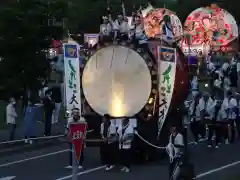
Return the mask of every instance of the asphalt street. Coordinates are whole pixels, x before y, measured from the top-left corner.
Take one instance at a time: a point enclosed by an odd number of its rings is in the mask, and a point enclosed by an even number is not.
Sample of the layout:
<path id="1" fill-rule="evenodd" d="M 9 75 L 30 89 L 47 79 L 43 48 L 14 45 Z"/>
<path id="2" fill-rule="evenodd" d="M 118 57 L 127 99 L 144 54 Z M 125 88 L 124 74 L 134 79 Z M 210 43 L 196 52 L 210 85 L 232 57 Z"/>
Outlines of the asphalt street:
<path id="1" fill-rule="evenodd" d="M 68 164 L 68 156 L 67 145 L 61 145 L 53 147 L 47 148 L 43 150 L 39 150 L 18 154 L 14 154 L 11 156 L 0 158 L 0 178 L 11 176 L 15 176 L 17 180 L 71 180 L 71 170 L 65 168 Z M 208 148 L 204 142 L 197 145 L 190 144 L 189 147 L 191 160 L 195 165 L 195 169 L 198 179 L 205 180 L 213 180 L 211 179 L 225 180 L 229 177 L 240 172 L 240 141 L 238 140 L 234 145 L 223 145 L 218 149 L 212 148 Z M 112 172 L 105 172 L 104 169 L 100 163 L 98 149 L 96 148 L 87 148 L 85 151 L 85 156 L 84 169 L 79 171 L 79 179 L 84 180 L 107 179 L 112 179 L 119 180 L 123 178 L 145 180 L 148 178 L 153 179 L 160 179 L 167 180 L 168 168 L 167 160 L 140 166 L 133 166 L 130 173 L 122 173 L 119 171 L 120 167 L 116 167 Z"/>

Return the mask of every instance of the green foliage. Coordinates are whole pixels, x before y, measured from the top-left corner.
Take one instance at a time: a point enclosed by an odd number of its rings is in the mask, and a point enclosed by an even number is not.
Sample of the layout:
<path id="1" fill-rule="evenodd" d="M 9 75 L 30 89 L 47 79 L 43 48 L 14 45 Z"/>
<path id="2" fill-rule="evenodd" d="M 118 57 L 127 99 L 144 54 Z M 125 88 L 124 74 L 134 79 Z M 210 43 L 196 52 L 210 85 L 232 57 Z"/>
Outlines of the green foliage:
<path id="1" fill-rule="evenodd" d="M 0 12 L 0 37 L 1 35 L 0 44 L 0 56 L 2 60 L 0 64 L 0 83 L 1 87 L 21 88 L 25 86 L 34 87 L 38 86 L 38 78 L 47 76 L 49 65 L 45 51 L 50 45 L 52 37 L 58 38 L 62 38 L 63 28 L 61 27 L 56 27 L 56 22 L 55 24 L 49 19 L 57 19 L 54 22 L 61 20 L 66 16 L 66 4 L 60 1 L 56 3 L 50 3 L 38 0 L 19 0 L 19 2 L 12 2 L 12 3 L 1 7 Z"/>

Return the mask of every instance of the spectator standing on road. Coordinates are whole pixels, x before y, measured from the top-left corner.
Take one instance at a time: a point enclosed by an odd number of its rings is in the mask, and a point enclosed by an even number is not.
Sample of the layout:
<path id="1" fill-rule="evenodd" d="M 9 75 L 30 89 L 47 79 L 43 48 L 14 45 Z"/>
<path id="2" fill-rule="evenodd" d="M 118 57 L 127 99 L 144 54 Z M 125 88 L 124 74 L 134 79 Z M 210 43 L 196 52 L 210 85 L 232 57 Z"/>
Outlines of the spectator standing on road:
<path id="1" fill-rule="evenodd" d="M 32 101 L 29 98 L 27 106 L 24 109 L 24 129 L 25 143 L 29 143 L 31 144 L 34 142 L 30 139 L 29 141 L 29 138 L 35 138 L 36 136 L 36 121 L 35 117 L 36 113 L 38 107 L 34 105 Z"/>
<path id="2" fill-rule="evenodd" d="M 70 133 L 69 125 L 70 123 L 79 122 L 86 122 L 86 119 L 84 117 L 80 116 L 80 110 L 78 108 L 74 108 L 72 111 L 72 113 L 70 117 L 68 118 L 68 122 L 67 127 L 69 135 Z M 72 156 L 73 150 L 72 152 L 73 146 L 72 148 L 72 144 L 70 141 L 69 146 L 69 166 L 68 166 L 65 168 L 72 169 Z M 83 145 L 80 158 L 79 164 L 78 168 L 81 169 L 83 168 L 84 154 L 84 148 L 85 144 L 83 142 Z"/>
<path id="3" fill-rule="evenodd" d="M 55 104 L 55 108 L 53 112 L 52 121 L 53 125 L 54 123 L 58 123 L 59 121 L 59 114 L 60 112 L 62 99 L 61 90 L 59 86 L 55 87 L 53 87 L 52 90 L 52 95 L 51 97 L 53 101 Z"/>
<path id="4" fill-rule="evenodd" d="M 49 90 L 47 90 L 45 94 L 46 94 L 45 98 L 43 100 L 44 107 L 45 117 L 45 131 L 44 135 L 46 136 L 50 136 L 51 134 L 51 125 L 52 127 L 51 123 L 52 125 L 51 119 L 52 121 L 52 114 L 55 107 L 54 103 L 52 102 L 51 95 L 51 91 Z"/>
<path id="5" fill-rule="evenodd" d="M 17 115 L 15 107 L 16 103 L 16 102 L 15 98 L 11 97 L 13 98 L 10 98 L 9 103 L 6 108 L 6 121 L 8 125 L 9 136 L 9 140 L 11 141 L 14 140 L 15 136 L 16 125 L 16 121 Z"/>

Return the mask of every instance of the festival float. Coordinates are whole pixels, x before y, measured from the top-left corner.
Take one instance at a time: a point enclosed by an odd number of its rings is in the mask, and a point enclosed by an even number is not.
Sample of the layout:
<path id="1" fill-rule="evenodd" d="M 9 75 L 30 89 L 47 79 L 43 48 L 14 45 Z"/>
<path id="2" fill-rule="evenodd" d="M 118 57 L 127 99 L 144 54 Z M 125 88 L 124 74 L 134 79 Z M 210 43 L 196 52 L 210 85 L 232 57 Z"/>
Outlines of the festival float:
<path id="1" fill-rule="evenodd" d="M 160 24 L 166 14 L 170 17 L 174 28 L 173 30 L 177 37 L 182 34 L 182 29 L 180 21 L 174 13 L 166 9 L 153 9 L 148 7 L 148 11 L 144 19 L 144 28 L 149 40 L 144 44 L 148 46 L 143 46 L 126 41 L 116 42 L 105 42 L 92 47 L 91 53 L 87 58 L 84 64 L 79 68 L 77 61 L 71 63 L 70 59 L 79 58 L 76 49 L 79 45 L 68 43 L 64 44 L 65 54 L 65 76 L 66 88 L 67 108 L 70 109 L 74 106 L 80 106 L 89 115 L 95 116 L 89 122 L 89 129 L 95 129 L 99 134 L 100 123 L 99 119 L 105 114 L 109 114 L 117 125 L 121 127 L 121 119 L 125 117 L 129 117 L 133 126 L 135 126 L 140 136 L 150 143 L 155 144 L 158 142 L 162 145 L 168 141 L 168 134 L 169 122 L 175 120 L 168 118 L 169 114 L 181 106 L 187 95 L 188 87 L 188 69 L 182 52 L 179 47 L 172 48 L 168 43 L 162 40 L 155 38 L 153 33 L 161 35 Z M 147 144 L 141 140 L 136 140 L 135 147 L 138 151 L 142 150 L 143 145 Z M 149 23 L 153 23 L 150 19 L 154 19 L 154 25 L 153 29 L 149 28 Z M 72 57 L 66 55 L 70 54 L 66 52 L 70 52 Z M 80 90 L 80 95 L 77 94 Z"/>
<path id="2" fill-rule="evenodd" d="M 211 51 L 233 52 L 237 51 L 238 45 L 237 39 L 238 37 L 238 27 L 235 19 L 230 13 L 214 4 L 213 4 L 208 7 L 202 7 L 195 10 L 188 16 L 184 24 L 184 30 L 185 38 L 181 42 L 181 47 L 185 55 L 197 56 L 200 54 L 206 55 Z"/>

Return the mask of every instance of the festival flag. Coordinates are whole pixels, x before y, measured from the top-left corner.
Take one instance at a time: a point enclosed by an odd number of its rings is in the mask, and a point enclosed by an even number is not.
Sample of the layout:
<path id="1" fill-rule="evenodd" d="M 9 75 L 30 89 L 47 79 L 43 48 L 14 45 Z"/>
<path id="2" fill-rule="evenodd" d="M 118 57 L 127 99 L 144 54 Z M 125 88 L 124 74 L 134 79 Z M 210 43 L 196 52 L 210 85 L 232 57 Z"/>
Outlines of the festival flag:
<path id="1" fill-rule="evenodd" d="M 80 122 L 82 123 L 71 123 L 69 127 L 70 127 L 71 139 L 73 146 L 74 151 L 75 153 L 76 159 L 79 163 L 79 161 L 81 157 L 81 152 L 83 148 L 81 147 L 83 147 L 83 143 L 86 135 L 87 124 L 84 122 Z"/>

